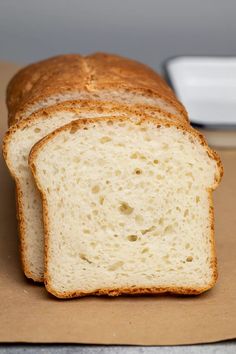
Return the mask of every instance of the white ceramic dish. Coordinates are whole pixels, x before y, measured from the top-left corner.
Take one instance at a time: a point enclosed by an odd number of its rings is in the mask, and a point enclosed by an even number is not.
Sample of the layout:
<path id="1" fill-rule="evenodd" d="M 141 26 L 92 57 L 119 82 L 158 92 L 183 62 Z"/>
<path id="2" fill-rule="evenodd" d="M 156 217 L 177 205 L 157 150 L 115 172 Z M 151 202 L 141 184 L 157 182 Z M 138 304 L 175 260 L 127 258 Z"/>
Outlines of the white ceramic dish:
<path id="1" fill-rule="evenodd" d="M 182 56 L 169 59 L 165 64 L 165 69 L 167 77 L 176 94 L 187 109 L 192 123 L 196 125 L 201 126 L 207 129 L 236 129 L 236 57 L 196 57 Z"/>

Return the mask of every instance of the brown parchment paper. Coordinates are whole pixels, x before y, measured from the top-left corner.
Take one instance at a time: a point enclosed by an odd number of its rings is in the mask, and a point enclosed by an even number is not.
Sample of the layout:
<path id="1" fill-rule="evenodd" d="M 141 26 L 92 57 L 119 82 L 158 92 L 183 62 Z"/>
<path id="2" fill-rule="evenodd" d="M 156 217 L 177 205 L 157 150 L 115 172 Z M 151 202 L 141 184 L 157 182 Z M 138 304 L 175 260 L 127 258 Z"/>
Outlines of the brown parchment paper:
<path id="1" fill-rule="evenodd" d="M 224 163 L 225 173 L 222 183 L 215 193 L 216 240 L 219 269 L 219 279 L 214 289 L 200 296 L 194 297 L 160 296 L 120 297 L 116 298 L 92 297 L 70 300 L 58 300 L 48 295 L 43 286 L 33 284 L 25 279 L 21 270 L 18 253 L 14 193 L 14 185 L 1 156 L 0 167 L 0 316 L 0 342 L 47 342 L 117 344 L 172 345 L 211 342 L 235 338 L 236 334 L 236 188 L 236 151 L 221 151 L 220 154 Z M 5 93 L 6 83 L 15 71 L 17 67 L 11 64 L 1 62 L 0 67 L 0 109 L 1 135 L 6 129 L 6 122 Z"/>

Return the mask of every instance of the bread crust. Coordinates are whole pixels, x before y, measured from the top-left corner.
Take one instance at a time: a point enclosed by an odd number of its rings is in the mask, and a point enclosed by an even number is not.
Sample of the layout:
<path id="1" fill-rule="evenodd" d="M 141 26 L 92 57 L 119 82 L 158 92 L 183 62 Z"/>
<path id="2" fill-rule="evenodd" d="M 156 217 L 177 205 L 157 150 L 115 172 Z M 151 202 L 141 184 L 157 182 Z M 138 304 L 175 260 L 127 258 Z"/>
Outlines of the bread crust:
<path id="1" fill-rule="evenodd" d="M 158 128 L 161 126 L 170 127 L 172 126 L 185 132 L 187 132 L 198 140 L 201 145 L 205 148 L 210 158 L 215 159 L 218 169 L 217 174 L 216 172 L 214 185 L 208 189 L 209 213 L 211 249 L 211 257 L 210 266 L 212 270 L 212 280 L 204 287 L 168 287 L 164 286 L 156 287 L 143 287 L 117 288 L 113 289 L 111 288 L 95 289 L 89 292 L 84 292 L 80 290 L 76 289 L 70 292 L 59 292 L 53 287 L 50 276 L 48 265 L 50 261 L 49 257 L 50 239 L 49 221 L 46 194 L 40 184 L 34 162 L 41 149 L 45 144 L 63 131 L 81 129 L 89 125 L 95 125 L 99 122 L 105 122 L 110 120 L 123 122 L 130 119 L 126 117 L 102 117 L 104 118 L 88 119 L 84 119 L 76 120 L 64 126 L 59 128 L 35 144 L 32 149 L 29 156 L 29 164 L 37 185 L 42 197 L 43 207 L 43 216 L 45 231 L 45 284 L 47 291 L 59 298 L 68 298 L 79 297 L 87 295 L 102 295 L 117 296 L 123 294 L 156 294 L 165 293 L 189 295 L 197 295 L 213 287 L 218 277 L 214 235 L 214 219 L 212 197 L 212 192 L 218 185 L 223 175 L 223 167 L 220 158 L 216 152 L 209 148 L 203 135 L 192 128 L 188 124 L 154 118 L 142 117 L 137 121 L 137 124 L 141 124 L 148 121 L 152 123 Z"/>
<path id="2" fill-rule="evenodd" d="M 179 117 L 184 120 L 188 120 L 187 112 L 181 103 L 178 101 L 173 92 L 162 78 L 153 70 L 147 66 L 136 61 L 115 55 L 103 53 L 97 53 L 82 57 L 80 54 L 71 54 L 58 56 L 32 64 L 22 69 L 13 77 L 8 86 L 7 91 L 7 105 L 9 113 L 9 126 L 22 119 L 24 119 L 25 113 L 29 107 L 54 95 L 76 92 L 91 94 L 98 94 L 102 90 L 109 91 L 113 90 L 118 92 L 122 91 L 126 91 L 130 93 L 138 93 L 146 97 L 160 98 L 171 106 L 177 111 L 177 115 L 169 113 L 174 117 Z M 166 110 L 160 108 L 163 113 Z"/>
<path id="3" fill-rule="evenodd" d="M 152 114 L 157 114 L 161 112 L 158 108 L 137 104 L 132 107 L 116 103 L 96 101 L 86 100 L 74 100 L 70 101 L 66 101 L 40 110 L 30 115 L 27 119 L 20 120 L 11 126 L 6 133 L 3 140 L 3 155 L 12 176 L 15 181 L 16 187 L 16 200 L 18 225 L 21 260 L 25 276 L 37 282 L 44 282 L 44 277 L 38 277 L 30 271 L 30 267 L 27 261 L 26 253 L 27 243 L 25 237 L 25 222 L 23 210 L 23 203 L 22 192 L 18 178 L 12 171 L 11 164 L 8 154 L 8 145 L 16 131 L 25 129 L 33 124 L 38 120 L 48 119 L 54 113 L 63 111 L 70 112 L 75 114 L 93 112 L 102 114 L 106 112 L 112 115 L 116 112 L 120 112 L 120 115 L 125 114 L 129 114 L 142 117 L 144 113 L 152 112 Z M 175 119 L 168 114 L 162 112 L 163 119 L 170 120 Z M 176 121 L 179 121 L 179 118 L 175 118 Z"/>

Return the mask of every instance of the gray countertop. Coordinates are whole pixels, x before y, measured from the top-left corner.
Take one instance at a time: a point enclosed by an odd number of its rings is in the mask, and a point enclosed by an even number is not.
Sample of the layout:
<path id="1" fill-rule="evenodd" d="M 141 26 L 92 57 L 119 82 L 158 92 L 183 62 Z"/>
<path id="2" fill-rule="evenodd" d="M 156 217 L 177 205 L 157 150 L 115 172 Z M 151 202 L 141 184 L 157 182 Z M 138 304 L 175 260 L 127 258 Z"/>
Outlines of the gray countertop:
<path id="1" fill-rule="evenodd" d="M 236 341 L 228 341 L 224 342 L 211 344 L 179 346 L 148 347 L 124 346 L 96 346 L 74 345 L 6 345 L 0 346 L 0 354 L 20 354 L 25 353 L 30 354 L 34 353 L 59 354 L 70 354 L 74 353 L 87 354 L 121 354 L 125 353 L 130 354 L 154 354 L 158 353 L 165 354 L 186 354 L 200 354 L 204 353 L 211 354 L 232 354 L 236 353 Z"/>

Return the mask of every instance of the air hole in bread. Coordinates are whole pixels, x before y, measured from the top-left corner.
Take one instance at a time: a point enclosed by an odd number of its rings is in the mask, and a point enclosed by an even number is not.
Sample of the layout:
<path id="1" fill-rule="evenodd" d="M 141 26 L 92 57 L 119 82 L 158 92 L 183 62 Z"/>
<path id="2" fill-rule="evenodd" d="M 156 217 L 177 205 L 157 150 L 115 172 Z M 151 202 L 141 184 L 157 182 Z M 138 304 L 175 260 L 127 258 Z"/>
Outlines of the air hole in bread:
<path id="1" fill-rule="evenodd" d="M 193 257 L 192 256 L 188 256 L 186 259 L 187 262 L 192 262 L 193 261 Z"/>
<path id="2" fill-rule="evenodd" d="M 82 253 L 79 254 L 79 255 L 82 260 L 88 262 L 86 263 L 92 264 L 92 260 L 91 262 L 86 255 Z"/>
<path id="3" fill-rule="evenodd" d="M 167 264 L 170 264 L 169 258 L 169 254 L 167 254 L 162 257 L 163 261 Z"/>
<path id="4" fill-rule="evenodd" d="M 151 232 L 155 230 L 157 228 L 154 226 L 152 226 L 144 230 L 141 230 L 141 233 L 144 235 Z"/>
<path id="5" fill-rule="evenodd" d="M 79 163 L 81 160 L 79 156 L 75 156 L 73 159 L 73 160 L 75 163 Z"/>
<path id="6" fill-rule="evenodd" d="M 162 149 L 165 151 L 169 149 L 169 145 L 166 143 L 165 142 L 162 146 Z"/>
<path id="7" fill-rule="evenodd" d="M 90 230 L 88 229 L 83 229 L 83 232 L 86 234 L 90 234 Z"/>
<path id="8" fill-rule="evenodd" d="M 90 245 L 93 249 L 94 248 L 97 246 L 97 242 L 92 241 L 91 243 L 90 241 Z"/>
<path id="9" fill-rule="evenodd" d="M 187 217 L 189 214 L 189 210 L 187 208 L 184 213 L 184 217 Z"/>
<path id="10" fill-rule="evenodd" d="M 104 196 L 100 196 L 99 198 L 99 202 L 102 206 L 104 204 L 104 200 L 105 200 Z"/>
<path id="11" fill-rule="evenodd" d="M 158 173 L 156 177 L 158 181 L 159 180 L 163 180 L 164 178 L 165 177 L 159 174 Z"/>
<path id="12" fill-rule="evenodd" d="M 192 173 L 190 172 L 186 173 L 186 176 L 191 177 L 193 179 L 194 178 Z"/>
<path id="13" fill-rule="evenodd" d="M 189 249 L 190 248 L 190 244 L 188 243 L 185 244 L 185 249 Z"/>
<path id="14" fill-rule="evenodd" d="M 134 208 L 131 207 L 128 203 L 124 202 L 123 201 L 119 207 L 119 210 L 122 214 L 129 215 L 133 212 Z"/>
<path id="15" fill-rule="evenodd" d="M 70 129 L 70 134 L 73 134 L 77 132 L 79 128 L 77 125 L 73 124 L 71 128 Z"/>
<path id="16" fill-rule="evenodd" d="M 34 132 L 37 133 L 41 132 L 41 129 L 40 128 L 36 128 L 35 127 Z"/>
<path id="17" fill-rule="evenodd" d="M 122 261 L 118 261 L 116 262 L 107 269 L 110 271 L 114 271 L 123 266 L 124 262 Z"/>
<path id="18" fill-rule="evenodd" d="M 138 175 L 142 174 L 142 170 L 140 168 L 136 168 L 134 171 L 136 175 Z"/>
<path id="19" fill-rule="evenodd" d="M 100 141 L 103 145 L 104 144 L 108 142 L 112 141 L 113 140 L 109 137 L 107 136 L 103 136 L 105 137 L 100 138 Z"/>
<path id="20" fill-rule="evenodd" d="M 115 173 L 116 176 L 120 176 L 121 175 L 121 171 L 120 170 L 116 170 Z"/>
<path id="21" fill-rule="evenodd" d="M 164 235 L 167 235 L 173 233 L 174 229 L 173 231 L 173 226 L 171 225 L 169 225 L 165 227 L 164 231 Z"/>
<path id="22" fill-rule="evenodd" d="M 133 242 L 137 241 L 138 237 L 137 235 L 128 235 L 127 237 L 128 241 Z"/>
<path id="23" fill-rule="evenodd" d="M 133 153 L 130 155 L 131 159 L 137 159 L 138 157 L 138 153 Z"/>
<path id="24" fill-rule="evenodd" d="M 92 187 L 92 193 L 99 193 L 100 189 L 99 185 L 96 185 Z"/>
<path id="25" fill-rule="evenodd" d="M 142 216 L 143 215 L 136 215 L 135 218 L 136 223 L 141 224 L 142 224 L 144 220 Z"/>

